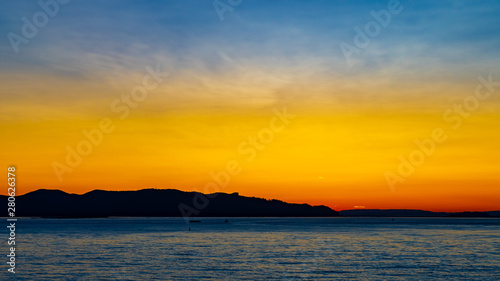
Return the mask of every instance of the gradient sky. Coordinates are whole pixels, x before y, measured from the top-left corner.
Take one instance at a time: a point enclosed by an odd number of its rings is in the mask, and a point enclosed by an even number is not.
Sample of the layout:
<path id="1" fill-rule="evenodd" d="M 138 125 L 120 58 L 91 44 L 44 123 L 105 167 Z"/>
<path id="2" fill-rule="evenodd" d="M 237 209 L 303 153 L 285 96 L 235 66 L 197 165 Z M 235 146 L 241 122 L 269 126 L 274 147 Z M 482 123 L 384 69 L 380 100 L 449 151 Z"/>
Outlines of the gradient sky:
<path id="1" fill-rule="evenodd" d="M 230 159 L 238 161 L 243 169 L 222 191 L 295 202 L 326 205 L 338 210 L 363 206 L 367 208 L 407 208 L 443 211 L 486 210 L 500 209 L 500 85 L 454 130 L 455 122 L 443 120 L 443 114 L 475 93 L 479 76 L 500 82 L 500 3 L 496 1 L 401 1 L 402 12 L 392 15 L 390 23 L 348 62 L 340 48 L 342 42 L 353 45 L 356 26 L 363 28 L 373 18 L 369 12 L 387 9 L 387 1 L 243 1 L 220 19 L 211 1 L 71 1 L 58 11 L 16 54 L 8 38 L 10 31 L 21 36 L 24 16 L 31 22 L 34 14 L 41 10 L 38 1 L 0 1 L 0 130 L 0 158 L 4 168 L 14 164 L 18 170 L 18 195 L 42 188 L 55 188 L 79 194 L 95 189 L 134 190 L 153 187 L 203 191 L 203 186 L 211 181 L 210 172 L 223 170 Z M 65 173 L 60 182 L 53 168 L 53 162 L 65 164 L 66 146 L 75 147 L 84 137 L 81 130 L 97 129 L 102 118 L 110 118 L 116 128 L 70 173 Z M 397 173 L 400 155 L 407 158 L 417 147 L 414 141 L 429 138 L 435 128 L 442 128 L 448 137 L 416 170 L 392 191 L 384 178 L 387 171 Z M 147 66 L 170 73 L 123 121 L 109 106 L 142 82 Z M 297 116 L 250 161 L 238 151 L 238 145 L 268 127 L 276 109 L 283 109 Z M 0 193 L 7 194 L 7 186 Z"/>

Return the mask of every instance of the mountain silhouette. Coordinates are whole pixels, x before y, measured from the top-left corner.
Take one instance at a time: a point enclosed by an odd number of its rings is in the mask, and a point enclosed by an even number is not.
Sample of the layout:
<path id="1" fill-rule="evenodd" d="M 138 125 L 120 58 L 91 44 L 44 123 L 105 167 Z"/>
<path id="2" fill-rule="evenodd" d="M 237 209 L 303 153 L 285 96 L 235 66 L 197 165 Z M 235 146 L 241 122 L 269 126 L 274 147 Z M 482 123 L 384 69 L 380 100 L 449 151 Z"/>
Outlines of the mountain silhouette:
<path id="1" fill-rule="evenodd" d="M 306 204 L 291 204 L 283 201 L 241 196 L 237 194 L 217 193 L 205 195 L 197 192 L 187 192 L 171 189 L 145 189 L 137 191 L 113 191 L 95 190 L 82 195 L 71 194 L 58 190 L 42 189 L 16 197 L 16 216 L 21 217 L 101 217 L 118 216 L 137 217 L 141 216 L 178 217 L 185 215 L 192 217 L 212 217 L 216 216 L 231 217 L 330 217 L 339 216 L 339 213 L 325 206 L 313 206 Z M 7 196 L 1 196 L 1 200 L 7 205 Z"/>
<path id="2" fill-rule="evenodd" d="M 351 217 L 500 217 L 500 211 L 480 212 L 436 212 L 420 210 L 408 209 L 355 209 L 349 210 L 340 211 L 340 216 Z"/>

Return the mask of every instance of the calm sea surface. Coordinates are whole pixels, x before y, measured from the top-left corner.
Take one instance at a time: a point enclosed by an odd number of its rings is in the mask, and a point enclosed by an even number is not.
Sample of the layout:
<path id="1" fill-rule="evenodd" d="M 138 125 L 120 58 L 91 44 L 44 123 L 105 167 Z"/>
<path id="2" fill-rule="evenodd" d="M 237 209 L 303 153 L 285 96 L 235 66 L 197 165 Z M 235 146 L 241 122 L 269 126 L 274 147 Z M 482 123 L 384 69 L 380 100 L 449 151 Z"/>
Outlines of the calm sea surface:
<path id="1" fill-rule="evenodd" d="M 0 280 L 489 280 L 500 280 L 500 219 L 392 218 L 229 218 L 227 224 L 224 218 L 200 218 L 201 223 L 187 223 L 181 218 L 110 218 L 106 219 L 25 219 L 17 221 L 16 236 L 16 275 L 7 272 L 8 233 L 5 227 L 2 255 L 4 260 Z"/>

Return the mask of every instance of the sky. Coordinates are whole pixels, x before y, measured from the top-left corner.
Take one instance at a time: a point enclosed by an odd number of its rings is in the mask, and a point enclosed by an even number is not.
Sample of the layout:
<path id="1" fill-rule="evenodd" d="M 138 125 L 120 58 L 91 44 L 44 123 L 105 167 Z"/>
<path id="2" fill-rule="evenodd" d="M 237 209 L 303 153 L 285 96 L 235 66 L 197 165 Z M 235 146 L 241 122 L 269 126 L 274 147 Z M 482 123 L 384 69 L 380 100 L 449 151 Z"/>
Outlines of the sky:
<path id="1" fill-rule="evenodd" d="M 500 30 L 500 3 L 496 1 L 226 1 L 41 1 L 1 1 L 0 6 L 0 146 L 0 158 L 4 168 L 14 165 L 17 170 L 17 195 L 43 188 L 81 194 L 95 189 L 118 190 L 136 190 L 146 188 L 172 188 L 187 191 L 216 191 L 331 207 L 336 210 L 359 208 L 399 208 L 441 211 L 480 211 L 500 209 Z M 8 194 L 6 185 L 0 194 Z"/>

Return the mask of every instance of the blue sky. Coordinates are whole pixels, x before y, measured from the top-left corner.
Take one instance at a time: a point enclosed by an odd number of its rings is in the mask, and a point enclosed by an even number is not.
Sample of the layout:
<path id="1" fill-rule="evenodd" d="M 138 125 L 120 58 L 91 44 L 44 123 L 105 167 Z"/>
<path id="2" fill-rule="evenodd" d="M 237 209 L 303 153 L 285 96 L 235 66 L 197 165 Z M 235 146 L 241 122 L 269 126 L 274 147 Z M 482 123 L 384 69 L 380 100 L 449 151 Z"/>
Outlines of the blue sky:
<path id="1" fill-rule="evenodd" d="M 402 60 L 411 61 L 421 67 L 417 62 L 431 60 L 440 65 L 451 65 L 467 62 L 470 68 L 477 64 L 482 67 L 495 68 L 498 64 L 498 51 L 500 47 L 499 20 L 500 4 L 496 1 L 400 1 L 405 10 L 397 15 L 393 15 L 390 25 L 381 32 L 362 53 L 356 56 L 357 67 L 346 67 L 344 58 L 339 47 L 340 42 L 352 43 L 355 34 L 353 26 L 362 26 L 372 19 L 369 11 L 378 11 L 386 8 L 388 1 L 257 1 L 245 0 L 231 12 L 225 13 L 225 21 L 220 21 L 211 1 L 73 1 L 61 6 L 58 14 L 50 20 L 28 44 L 20 46 L 20 54 L 14 54 L 7 38 L 9 32 L 20 34 L 22 23 L 20 19 L 24 16 L 29 18 L 40 9 L 36 1 L 2 1 L 0 31 L 3 35 L 0 44 L 2 68 L 42 69 L 57 71 L 95 71 L 79 64 L 83 54 L 95 53 L 110 57 L 121 55 L 147 59 L 154 54 L 172 58 L 172 67 L 192 67 L 197 62 L 211 69 L 225 65 L 220 53 L 234 59 L 299 58 L 317 58 L 324 61 L 324 65 L 314 65 L 319 69 L 344 72 L 383 68 Z M 72 70 L 64 65 L 75 65 Z M 496 63 L 489 67 L 492 60 Z"/>

